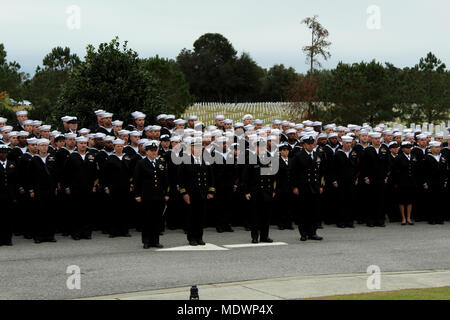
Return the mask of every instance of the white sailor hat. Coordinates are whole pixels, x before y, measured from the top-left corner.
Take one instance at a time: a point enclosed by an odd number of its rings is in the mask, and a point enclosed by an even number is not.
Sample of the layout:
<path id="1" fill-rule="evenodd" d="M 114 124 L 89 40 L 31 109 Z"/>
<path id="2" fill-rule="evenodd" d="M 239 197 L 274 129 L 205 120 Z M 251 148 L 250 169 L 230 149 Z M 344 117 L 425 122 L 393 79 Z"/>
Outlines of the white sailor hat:
<path id="1" fill-rule="evenodd" d="M 233 120 L 229 119 L 225 119 L 224 122 L 224 124 L 233 124 Z"/>
<path id="2" fill-rule="evenodd" d="M 33 126 L 41 126 L 42 125 L 42 121 L 37 120 L 33 120 L 32 123 Z"/>
<path id="3" fill-rule="evenodd" d="M 309 120 L 305 120 L 307 121 L 303 121 L 303 125 L 308 126 L 312 126 L 313 124 L 313 122 Z"/>
<path id="4" fill-rule="evenodd" d="M 18 136 L 18 132 L 16 131 L 10 131 L 12 132 L 8 133 L 8 138 L 10 138 L 14 136 Z"/>
<path id="5" fill-rule="evenodd" d="M 312 133 L 315 132 L 313 127 L 306 127 L 304 130 L 304 132 L 308 133 Z"/>
<path id="6" fill-rule="evenodd" d="M 359 135 L 361 136 L 362 135 L 368 135 L 369 133 L 369 131 L 365 129 L 363 129 L 359 131 Z"/>
<path id="7" fill-rule="evenodd" d="M 225 116 L 223 115 L 217 115 L 215 118 L 215 120 L 225 120 Z"/>
<path id="8" fill-rule="evenodd" d="M 419 134 L 419 136 L 418 134 L 416 138 L 419 140 L 420 139 L 426 139 L 428 136 L 425 134 Z"/>
<path id="9" fill-rule="evenodd" d="M 184 132 L 185 135 L 190 135 L 194 133 L 195 131 L 194 129 L 188 128 L 189 129 L 185 129 Z"/>
<path id="10" fill-rule="evenodd" d="M 438 132 L 435 134 L 435 138 L 443 138 L 444 137 L 444 133 L 442 132 Z"/>
<path id="11" fill-rule="evenodd" d="M 175 120 L 175 115 L 167 115 L 166 119 L 169 120 Z"/>
<path id="12" fill-rule="evenodd" d="M 72 117 L 68 116 L 65 116 L 61 117 L 61 119 L 62 122 L 67 122 L 71 120 Z"/>
<path id="13" fill-rule="evenodd" d="M 234 128 L 238 128 L 242 127 L 243 129 L 244 125 L 242 122 L 238 122 L 234 124 Z"/>
<path id="14" fill-rule="evenodd" d="M 119 136 L 124 135 L 129 135 L 130 133 L 130 131 L 126 130 L 121 130 L 117 132 L 119 133 L 118 134 Z"/>
<path id="15" fill-rule="evenodd" d="M 162 127 L 157 125 L 153 125 L 148 127 L 150 128 L 146 130 L 150 131 L 159 131 L 163 128 Z"/>
<path id="16" fill-rule="evenodd" d="M 67 133 L 64 135 L 66 139 L 76 139 L 77 137 L 78 136 L 74 133 Z"/>
<path id="17" fill-rule="evenodd" d="M 353 137 L 349 136 L 345 135 L 347 136 L 343 136 L 342 138 L 342 142 L 353 142 L 354 138 L 353 140 Z"/>
<path id="18" fill-rule="evenodd" d="M 304 127 L 304 125 L 302 124 L 297 124 L 293 127 L 297 130 L 299 129 L 303 129 Z"/>
<path id="19" fill-rule="evenodd" d="M 424 132 L 425 135 L 427 135 L 427 137 L 431 137 L 433 134 L 432 133 L 427 131 L 428 132 Z"/>
<path id="20" fill-rule="evenodd" d="M 51 125 L 43 125 L 39 127 L 40 131 L 50 131 L 51 129 Z"/>
<path id="21" fill-rule="evenodd" d="M 209 126 L 205 129 L 208 131 L 213 131 L 217 130 L 217 127 L 215 126 Z"/>
<path id="22" fill-rule="evenodd" d="M 296 134 L 298 132 L 294 129 L 290 129 L 286 131 L 286 135 L 292 134 Z"/>
<path id="23" fill-rule="evenodd" d="M 81 136 L 82 137 L 77 137 L 75 140 L 77 143 L 88 142 L 88 138 Z"/>
<path id="24" fill-rule="evenodd" d="M 381 132 L 372 132 L 368 135 L 372 138 L 381 138 Z"/>
<path id="25" fill-rule="evenodd" d="M 28 115 L 28 112 L 25 110 L 20 111 L 16 112 L 16 116 Z"/>
<path id="26" fill-rule="evenodd" d="M 334 132 L 332 134 L 331 132 L 328 136 L 328 139 L 335 137 L 338 137 L 338 134 Z"/>
<path id="27" fill-rule="evenodd" d="M 256 119 L 254 122 L 255 125 L 262 125 L 263 123 L 263 121 L 259 119 Z"/>
<path id="28" fill-rule="evenodd" d="M 313 122 L 312 126 L 314 127 L 318 126 L 322 126 L 322 122 L 318 121 L 314 121 L 316 122 Z"/>
<path id="29" fill-rule="evenodd" d="M 273 123 L 273 125 L 280 125 L 281 124 L 281 120 L 274 120 Z"/>
<path id="30" fill-rule="evenodd" d="M 244 120 L 249 119 L 253 120 L 255 118 L 250 114 L 246 114 L 248 115 L 244 115 L 242 119 L 242 121 L 246 121 Z"/>
<path id="31" fill-rule="evenodd" d="M 279 137 L 272 135 L 271 135 L 267 137 L 267 141 L 276 141 L 280 138 Z"/>
<path id="32" fill-rule="evenodd" d="M 390 149 L 393 148 L 398 148 L 399 146 L 399 144 L 395 141 L 393 141 L 389 143 L 388 146 Z"/>
<path id="33" fill-rule="evenodd" d="M 1 132 L 8 131 L 8 130 L 12 131 L 13 129 L 13 127 L 8 125 L 9 126 L 5 126 L 1 128 L 0 129 Z"/>
<path id="34" fill-rule="evenodd" d="M 286 120 L 285 120 L 281 122 L 281 126 L 290 126 L 290 122 Z"/>
<path id="35" fill-rule="evenodd" d="M 281 134 L 281 130 L 279 129 L 272 129 L 271 132 L 272 135 L 280 135 Z"/>
<path id="36" fill-rule="evenodd" d="M 408 133 L 404 136 L 407 138 L 414 138 L 415 136 L 415 134 L 413 133 Z"/>
<path id="37" fill-rule="evenodd" d="M 32 125 L 33 121 L 34 120 L 27 120 L 23 122 L 23 125 Z"/>
<path id="38" fill-rule="evenodd" d="M 94 139 L 104 139 L 106 138 L 106 134 L 102 133 L 95 133 Z"/>
<path id="39" fill-rule="evenodd" d="M 183 139 L 179 136 L 172 136 L 170 139 L 171 142 L 179 142 Z"/>
<path id="40" fill-rule="evenodd" d="M 97 114 L 97 116 L 105 112 L 105 110 L 100 109 L 95 111 L 94 112 L 96 116 Z"/>
<path id="41" fill-rule="evenodd" d="M 396 132 L 392 135 L 395 137 L 399 137 L 400 136 L 401 138 L 402 134 L 401 132 Z"/>
<path id="42" fill-rule="evenodd" d="M 0 123 L 6 123 L 7 121 L 7 119 L 2 117 L 0 117 Z"/>
<path id="43" fill-rule="evenodd" d="M 85 134 L 89 134 L 90 132 L 90 130 L 86 128 L 83 128 L 78 131 L 78 132 L 80 135 Z"/>
<path id="44" fill-rule="evenodd" d="M 141 136 L 141 133 L 138 131 L 131 131 L 129 134 L 130 136 L 139 137 Z"/>
<path id="45" fill-rule="evenodd" d="M 323 139 L 323 138 L 327 139 L 328 137 L 329 136 L 325 133 L 322 133 L 318 135 L 318 139 Z"/>
<path id="46" fill-rule="evenodd" d="M 156 119 L 157 121 L 161 120 L 165 120 L 167 119 L 167 115 L 165 114 L 161 114 L 157 116 Z"/>
<path id="47" fill-rule="evenodd" d="M 49 145 L 50 143 L 51 142 L 47 139 L 43 138 L 42 139 L 38 139 L 37 145 L 38 143 L 38 145 L 45 144 Z"/>
<path id="48" fill-rule="evenodd" d="M 385 130 L 383 132 L 384 135 L 393 135 L 393 131 L 389 129 Z"/>
<path id="49" fill-rule="evenodd" d="M 115 139 L 115 137 L 111 136 L 107 135 L 109 136 L 105 136 L 104 141 L 107 142 L 113 142 Z"/>
<path id="50" fill-rule="evenodd" d="M 138 143 L 137 141 L 138 145 L 140 145 L 144 144 L 150 141 L 147 139 L 140 139 L 139 141 L 138 139 Z"/>
<path id="51" fill-rule="evenodd" d="M 75 121 L 76 122 L 78 120 L 77 117 L 73 116 L 71 116 L 69 120 L 66 122 L 74 122 Z"/>
<path id="52" fill-rule="evenodd" d="M 112 122 L 112 125 L 115 126 L 122 126 L 123 125 L 123 121 L 117 120 L 116 120 Z"/>
<path id="53" fill-rule="evenodd" d="M 124 145 L 125 143 L 125 141 L 121 139 L 117 139 L 113 141 L 113 145 Z"/>
<path id="54" fill-rule="evenodd" d="M 183 119 L 178 119 L 174 121 L 174 124 L 177 125 L 185 125 L 186 123 L 187 122 Z"/>
<path id="55" fill-rule="evenodd" d="M 441 147 L 442 145 L 442 143 L 438 141 L 433 141 L 429 143 L 429 146 L 432 147 Z"/>
<path id="56" fill-rule="evenodd" d="M 225 143 L 229 140 L 225 137 L 218 137 L 217 139 L 216 137 L 216 142 L 219 143 Z"/>
<path id="57" fill-rule="evenodd" d="M 330 129 L 334 129 L 335 127 L 335 125 L 333 124 L 327 124 L 329 125 L 325 125 L 324 128 L 326 130 Z"/>
<path id="58" fill-rule="evenodd" d="M 136 112 L 131 113 L 131 115 L 134 119 L 145 118 L 146 118 L 146 115 L 143 113 L 139 111 L 134 111 Z"/>
<path id="59" fill-rule="evenodd" d="M 112 113 L 110 113 L 106 112 L 102 114 L 102 118 L 112 118 L 114 114 Z"/>
<path id="60" fill-rule="evenodd" d="M 194 115 L 192 115 L 188 117 L 188 121 L 193 121 L 198 120 L 198 116 Z"/>
<path id="61" fill-rule="evenodd" d="M 246 125 L 244 128 L 245 130 L 250 131 L 254 130 L 255 128 L 255 126 L 248 124 L 250 125 Z"/>
<path id="62" fill-rule="evenodd" d="M 33 137 L 34 138 L 27 139 L 27 143 L 30 145 L 33 145 L 38 143 L 38 139 L 37 139 Z"/>
<path id="63" fill-rule="evenodd" d="M 21 131 L 18 133 L 18 137 L 27 137 L 29 136 L 29 132 L 25 131 Z"/>
<path id="64" fill-rule="evenodd" d="M 87 135 L 88 139 L 94 139 L 95 137 L 95 133 L 90 133 Z"/>

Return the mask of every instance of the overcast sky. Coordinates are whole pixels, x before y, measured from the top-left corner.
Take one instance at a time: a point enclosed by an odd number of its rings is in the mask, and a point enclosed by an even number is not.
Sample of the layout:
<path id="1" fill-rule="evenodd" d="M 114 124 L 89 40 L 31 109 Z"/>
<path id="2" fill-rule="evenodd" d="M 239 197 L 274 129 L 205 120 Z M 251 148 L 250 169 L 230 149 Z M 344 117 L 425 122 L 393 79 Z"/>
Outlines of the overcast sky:
<path id="1" fill-rule="evenodd" d="M 17 60 L 24 71 L 32 73 L 45 55 L 55 46 L 67 46 L 80 56 L 84 58 L 86 45 L 108 42 L 116 36 L 129 41 L 129 46 L 145 57 L 158 55 L 174 59 L 183 48 L 191 48 L 194 41 L 205 32 L 220 33 L 227 37 L 239 53 L 247 51 L 260 66 L 268 68 L 275 64 L 283 64 L 294 67 L 298 72 L 305 72 L 308 67 L 301 49 L 310 39 L 307 28 L 300 23 L 303 18 L 317 14 L 320 21 L 330 32 L 332 58 L 322 66 L 333 69 L 339 61 L 354 62 L 376 60 L 382 62 L 389 61 L 400 67 L 412 66 L 431 50 L 450 67 L 450 1 L 446 0 L 369 0 L 271 0 L 132 0 L 128 1 L 84 0 L 10 0 L 2 2 L 0 21 L 0 43 L 4 43 L 8 54 L 8 60 Z M 73 4 L 80 8 L 80 29 L 70 29 L 66 23 L 76 21 L 66 11 Z M 378 20 L 376 11 L 366 12 L 373 4 L 380 9 L 380 29 L 367 28 L 367 20 L 372 28 Z"/>

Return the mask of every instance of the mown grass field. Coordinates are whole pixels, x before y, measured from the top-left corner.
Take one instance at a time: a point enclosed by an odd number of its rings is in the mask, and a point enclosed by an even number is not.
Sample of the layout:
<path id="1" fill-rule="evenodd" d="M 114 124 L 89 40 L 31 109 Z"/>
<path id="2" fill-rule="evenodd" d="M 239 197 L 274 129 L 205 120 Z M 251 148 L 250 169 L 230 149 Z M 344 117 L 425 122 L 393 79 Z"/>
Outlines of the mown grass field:
<path id="1" fill-rule="evenodd" d="M 444 288 L 422 289 L 403 290 L 397 291 L 383 292 L 379 292 L 364 294 L 342 295 L 316 298 L 308 299 L 303 300 L 450 300 L 450 287 L 442 287 Z"/>

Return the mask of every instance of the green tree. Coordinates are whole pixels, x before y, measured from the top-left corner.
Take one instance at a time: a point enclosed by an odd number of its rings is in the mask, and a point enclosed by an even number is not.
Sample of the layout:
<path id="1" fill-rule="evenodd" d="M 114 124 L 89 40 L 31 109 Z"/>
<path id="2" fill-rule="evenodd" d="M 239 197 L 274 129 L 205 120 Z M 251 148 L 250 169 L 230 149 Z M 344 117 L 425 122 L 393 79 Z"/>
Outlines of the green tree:
<path id="1" fill-rule="evenodd" d="M 279 65 L 275 65 L 269 69 L 265 78 L 263 88 L 262 95 L 262 99 L 266 101 L 276 102 L 283 101 L 287 98 L 286 96 L 294 81 L 298 80 L 300 78 L 293 67 L 287 68 L 282 64 Z"/>
<path id="2" fill-rule="evenodd" d="M 404 102 L 403 107 L 405 118 L 411 122 L 426 122 L 431 123 L 438 122 L 449 119 L 450 93 L 450 72 L 446 70 L 446 65 L 431 52 L 425 58 L 421 58 L 419 63 L 413 68 L 409 69 L 405 69 L 406 87 L 404 91 Z"/>
<path id="3" fill-rule="evenodd" d="M 20 71 L 21 67 L 20 64 L 15 61 L 7 62 L 7 53 L 3 44 L 0 42 L 0 93 L 6 91 L 13 100 L 18 101 L 24 101 L 24 92 L 23 83 L 29 78 L 28 74 Z"/>
<path id="4" fill-rule="evenodd" d="M 79 58 L 76 54 L 72 54 L 69 48 L 56 47 L 48 54 L 43 58 L 43 67 L 38 66 L 35 75 L 27 84 L 27 99 L 32 102 L 33 108 L 30 112 L 30 117 L 43 120 L 44 122 L 51 121 L 51 116 L 56 106 L 57 100 L 61 93 L 63 85 L 67 82 L 69 75 L 81 62 Z"/>
<path id="5" fill-rule="evenodd" d="M 190 95 L 189 86 L 185 78 L 184 74 L 176 69 L 176 65 L 174 61 L 157 56 L 144 60 L 143 61 L 144 69 L 149 71 L 157 80 L 157 89 L 165 103 L 164 113 L 173 114 L 181 116 L 187 107 L 192 104 L 194 98 Z"/>
<path id="6" fill-rule="evenodd" d="M 326 62 L 331 56 L 330 52 L 326 49 L 331 46 L 332 43 L 327 40 L 329 36 L 329 31 L 322 26 L 318 21 L 318 16 L 314 15 L 313 17 L 307 17 L 301 22 L 306 25 L 311 31 L 311 42 L 309 46 L 304 46 L 302 50 L 306 55 L 307 59 L 307 63 L 310 64 L 310 74 L 312 74 L 315 66 L 321 67 L 321 63 L 318 59 L 320 55 Z"/>
<path id="7" fill-rule="evenodd" d="M 64 84 L 54 117 L 55 122 L 61 116 L 68 114 L 78 116 L 82 126 L 86 126 L 96 121 L 93 111 L 97 109 L 103 109 L 114 113 L 114 119 L 128 120 L 132 111 L 141 110 L 148 115 L 149 121 L 166 108 L 166 104 L 161 93 L 157 89 L 158 81 L 151 72 L 142 67 L 143 65 L 136 52 L 128 48 L 126 41 L 121 48 L 120 39 L 116 38 L 109 43 L 101 43 L 96 50 L 91 44 L 87 48 L 87 53 L 85 59 L 70 75 L 68 81 Z"/>

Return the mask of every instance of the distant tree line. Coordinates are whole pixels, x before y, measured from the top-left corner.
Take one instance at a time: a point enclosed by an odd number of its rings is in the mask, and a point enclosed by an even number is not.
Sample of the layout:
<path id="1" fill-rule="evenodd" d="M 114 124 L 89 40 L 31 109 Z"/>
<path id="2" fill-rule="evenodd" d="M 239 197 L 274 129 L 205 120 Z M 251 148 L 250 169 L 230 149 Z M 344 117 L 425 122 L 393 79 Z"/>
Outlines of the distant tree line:
<path id="1" fill-rule="evenodd" d="M 159 113 L 170 113 L 179 116 L 194 102 L 273 102 L 286 101 L 293 102 L 292 117 L 300 120 L 306 118 L 323 120 L 327 122 L 357 123 L 368 122 L 373 123 L 398 119 L 408 122 L 434 122 L 449 119 L 450 93 L 450 73 L 443 62 L 430 53 L 414 67 L 400 69 L 389 63 L 382 64 L 375 61 L 350 64 L 339 63 L 333 70 L 313 70 L 310 57 L 317 65 L 316 54 L 329 57 L 328 52 L 317 50 L 317 44 L 330 44 L 319 37 L 302 50 L 314 50 L 314 54 L 308 57 L 312 69 L 306 74 L 298 74 L 293 68 L 278 64 L 267 70 L 261 67 L 245 52 L 239 55 L 227 38 L 219 34 L 207 33 L 194 42 L 192 49 L 183 49 L 174 61 L 159 57 L 143 58 L 117 38 L 108 43 L 102 43 L 96 47 L 88 45 L 84 59 L 72 53 L 69 48 L 56 47 L 43 58 L 42 66 L 38 66 L 33 78 L 24 73 L 17 62 L 8 62 L 5 47 L 0 43 L 0 96 L 3 92 L 16 101 L 29 100 L 33 106 L 30 115 L 30 119 L 40 119 L 49 124 L 59 124 L 59 117 L 68 114 L 78 116 L 83 126 L 95 121 L 93 110 L 102 109 L 115 113 L 115 118 L 128 121 L 131 112 L 138 110 L 145 111 L 151 120 Z M 7 116 L 12 122 L 15 114 L 4 95 L 0 100 L 0 116 Z M 304 22 L 313 27 L 316 23 L 315 19 Z"/>

